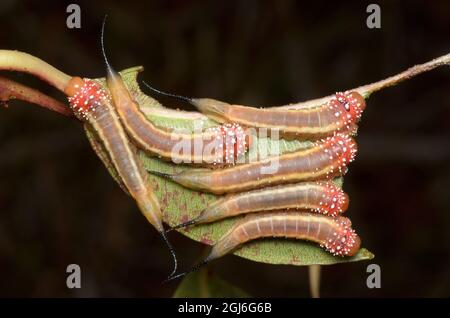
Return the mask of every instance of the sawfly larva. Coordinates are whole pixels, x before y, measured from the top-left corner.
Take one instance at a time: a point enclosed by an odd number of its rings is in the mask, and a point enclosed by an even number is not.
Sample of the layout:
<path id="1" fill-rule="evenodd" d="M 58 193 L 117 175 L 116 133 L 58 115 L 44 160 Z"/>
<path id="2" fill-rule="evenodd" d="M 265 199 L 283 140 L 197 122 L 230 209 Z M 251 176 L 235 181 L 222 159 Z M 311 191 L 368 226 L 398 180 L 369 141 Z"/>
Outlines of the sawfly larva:
<path id="1" fill-rule="evenodd" d="M 197 269 L 213 260 L 221 257 L 235 250 L 243 244 L 252 240 L 271 237 L 280 237 L 284 238 L 305 240 L 317 243 L 323 248 L 335 256 L 354 256 L 360 247 L 361 241 L 359 237 L 351 227 L 351 222 L 348 218 L 340 216 L 334 218 L 315 213 L 277 211 L 268 213 L 256 213 L 245 217 L 217 241 L 206 258 L 187 272 L 172 276 L 171 280 L 181 277 Z"/>
<path id="2" fill-rule="evenodd" d="M 150 224 L 152 224 L 161 235 L 168 247 L 172 255 L 174 263 L 174 269 L 172 273 L 169 277 L 175 273 L 177 268 L 177 261 L 176 256 L 172 247 L 166 236 L 162 220 L 162 214 L 160 205 L 149 181 L 148 176 L 138 156 L 136 147 L 130 142 L 115 110 L 113 104 L 121 101 L 117 99 L 117 95 L 123 93 L 113 91 L 115 87 L 111 87 L 112 99 L 109 95 L 98 82 L 90 79 L 83 79 L 79 77 L 74 77 L 70 79 L 64 91 L 68 98 L 70 106 L 77 118 L 87 123 L 92 126 L 103 144 L 109 155 L 112 163 L 126 188 L 131 196 L 135 199 L 139 208 Z M 103 36 L 105 21 L 104 19 L 102 27 L 102 50 L 103 48 Z"/>
<path id="3" fill-rule="evenodd" d="M 148 180 L 148 176 L 137 154 L 137 150 L 132 143 L 130 143 L 117 115 L 114 110 L 110 96 L 106 92 L 99 83 L 89 79 L 82 79 L 79 77 L 73 77 L 69 82 L 64 92 L 69 96 L 69 103 L 76 116 L 81 120 L 86 122 L 93 127 L 108 152 L 110 159 L 131 196 L 135 199 L 141 211 L 146 218 L 156 229 L 162 236 L 171 251 L 175 263 L 174 267 L 176 271 L 176 260 L 174 252 L 165 234 L 162 222 L 162 216 L 159 203 Z"/>
<path id="4" fill-rule="evenodd" d="M 205 98 L 190 98 L 160 91 L 146 84 L 150 89 L 159 94 L 180 99 L 193 105 L 203 113 L 209 117 L 219 122 L 229 122 L 238 123 L 248 127 L 254 127 L 272 129 L 278 129 L 281 137 L 308 140 L 313 140 L 322 138 L 333 135 L 336 132 L 342 132 L 351 134 L 355 133 L 357 128 L 356 124 L 359 120 L 366 104 L 364 98 L 358 92 L 354 91 L 338 92 L 330 100 L 323 104 L 314 107 L 302 109 L 285 109 L 285 106 L 266 108 L 260 108 L 238 105 L 234 105 L 213 99 Z"/>
<path id="5" fill-rule="evenodd" d="M 332 178 L 346 173 L 346 166 L 354 159 L 357 149 L 356 142 L 346 134 L 337 134 L 316 143 L 313 147 L 269 158 L 256 162 L 226 168 L 218 170 L 202 169 L 189 169 L 176 174 L 167 174 L 155 171 L 149 171 L 160 176 L 165 177 L 188 188 L 218 194 L 237 192 L 282 184 L 306 181 L 313 181 Z"/>
<path id="6" fill-rule="evenodd" d="M 116 110 L 125 129 L 134 142 L 142 149 L 150 153 L 175 163 L 181 163 L 210 165 L 226 163 L 227 164 L 232 164 L 236 163 L 238 158 L 245 153 L 250 140 L 243 129 L 239 124 L 229 123 L 216 127 L 209 128 L 204 131 L 194 132 L 184 132 L 175 130 L 161 129 L 148 120 L 135 101 L 128 90 L 120 74 L 113 69 L 108 60 L 104 49 L 103 36 L 102 34 L 102 47 L 104 59 L 107 69 L 107 84 L 111 92 Z"/>
<path id="7" fill-rule="evenodd" d="M 342 189 L 336 186 L 333 182 L 322 181 L 320 182 L 308 182 L 270 187 L 236 194 L 228 195 L 218 200 L 201 212 L 201 214 L 193 219 L 176 226 L 171 229 L 175 229 L 197 224 L 213 222 L 222 219 L 252 212 L 288 209 L 296 209 L 309 210 L 334 217 L 346 211 L 349 203 L 349 197 Z"/>

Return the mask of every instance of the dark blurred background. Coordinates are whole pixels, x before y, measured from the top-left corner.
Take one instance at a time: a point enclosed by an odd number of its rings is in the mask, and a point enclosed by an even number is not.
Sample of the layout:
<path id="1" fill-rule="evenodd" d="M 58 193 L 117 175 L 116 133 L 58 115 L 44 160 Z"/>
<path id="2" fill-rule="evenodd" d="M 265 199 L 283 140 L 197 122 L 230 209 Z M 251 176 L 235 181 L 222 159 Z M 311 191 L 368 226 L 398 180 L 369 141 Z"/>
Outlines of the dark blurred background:
<path id="1" fill-rule="evenodd" d="M 367 29 L 366 24 L 368 2 L 292 1 L 126 1 L 114 3 L 110 1 L 80 2 L 82 29 L 66 28 L 66 2 L 1 0 L 0 5 L 1 49 L 14 49 L 31 53 L 70 74 L 91 77 L 103 76 L 105 72 L 99 48 L 99 32 L 104 13 L 109 15 L 106 40 L 110 59 L 117 69 L 143 64 L 146 70 L 142 77 L 159 88 L 191 96 L 211 97 L 242 104 L 269 106 L 310 99 L 376 81 L 450 51 L 450 3 L 446 1 L 380 1 L 382 29 Z M 120 190 L 91 149 L 79 123 L 38 107 L 14 100 L 0 111 L 0 296 L 128 296 L 151 297 L 171 296 L 178 283 L 160 285 L 169 270 L 170 259 L 156 232 L 151 230 L 132 201 Z M 421 297 L 450 296 L 450 68 L 443 67 L 375 94 L 369 99 L 357 139 L 360 150 L 345 179 L 345 190 L 351 195 L 350 216 L 366 247 L 376 254 L 372 262 L 381 265 L 381 289 L 367 289 L 366 284 L 366 262 L 323 267 L 321 292 L 324 297 Z M 309 296 L 307 268 L 266 265 L 228 256 L 212 264 L 211 269 L 225 279 L 254 296 L 278 296 L 305 297 Z M 183 265 L 192 264 L 204 250 L 204 246 L 173 232 L 171 236 Z M 70 290 L 65 286 L 66 266 L 71 263 L 80 264 L 82 271 L 82 289 Z M 45 84 L 27 75 L 1 73 L 63 100 L 63 96 Z M 168 106 L 189 108 L 172 100 L 161 100 Z"/>

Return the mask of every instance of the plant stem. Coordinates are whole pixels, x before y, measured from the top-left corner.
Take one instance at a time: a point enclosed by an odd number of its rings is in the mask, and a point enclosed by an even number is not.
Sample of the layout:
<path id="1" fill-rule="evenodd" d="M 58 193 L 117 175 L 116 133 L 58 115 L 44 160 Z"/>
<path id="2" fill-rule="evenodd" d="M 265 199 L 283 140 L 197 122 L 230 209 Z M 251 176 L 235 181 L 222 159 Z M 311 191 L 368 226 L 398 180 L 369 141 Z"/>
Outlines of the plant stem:
<path id="1" fill-rule="evenodd" d="M 29 54 L 17 51 L 5 50 L 0 50 L 0 70 L 4 70 L 24 72 L 34 75 L 47 82 L 59 90 L 63 92 L 71 76 L 68 75 L 40 59 Z M 357 91 L 367 99 L 372 93 L 391 86 L 394 86 L 401 82 L 409 79 L 415 76 L 441 66 L 450 64 L 450 53 L 425 63 L 414 66 L 398 74 L 377 82 L 351 89 L 349 91 Z M 313 107 L 325 103 L 335 95 L 330 95 L 325 97 L 292 104 L 274 108 L 281 109 L 297 109 Z M 40 105 L 60 113 L 61 107 L 52 107 L 56 104 L 52 102 L 46 105 Z M 26 86 L 26 90 L 34 91 L 34 94 L 39 93 Z M 66 110 L 62 113 L 67 115 Z M 14 85 L 21 85 L 16 83 Z M 38 104 L 40 102 L 33 102 Z"/>
<path id="2" fill-rule="evenodd" d="M 409 79 L 415 76 L 441 66 L 450 64 L 450 53 L 425 63 L 411 67 L 404 71 L 396 75 L 392 76 L 380 81 L 355 88 L 348 90 L 351 91 L 356 91 L 362 95 L 367 98 L 373 93 L 385 88 L 396 85 L 401 82 Z M 329 95 L 329 96 L 288 105 L 274 108 L 279 109 L 295 109 L 315 107 L 316 106 L 325 103 L 335 95 Z"/>
<path id="3" fill-rule="evenodd" d="M 56 112 L 63 115 L 68 117 L 72 117 L 73 115 L 72 111 L 63 103 L 51 97 L 44 94 L 39 91 L 13 81 L 3 77 L 0 77 L 0 102 L 6 103 L 10 100 L 14 99 L 18 99 L 26 101 L 40 106 Z"/>
<path id="4" fill-rule="evenodd" d="M 308 267 L 309 273 L 309 277 L 310 293 L 312 298 L 319 298 L 320 296 L 320 282 L 321 266 L 319 265 L 311 265 L 309 266 Z"/>
<path id="5" fill-rule="evenodd" d="M 0 70 L 16 71 L 28 73 L 36 76 L 63 92 L 67 84 L 71 77 L 40 59 L 29 54 L 18 51 L 6 50 L 0 50 Z"/>

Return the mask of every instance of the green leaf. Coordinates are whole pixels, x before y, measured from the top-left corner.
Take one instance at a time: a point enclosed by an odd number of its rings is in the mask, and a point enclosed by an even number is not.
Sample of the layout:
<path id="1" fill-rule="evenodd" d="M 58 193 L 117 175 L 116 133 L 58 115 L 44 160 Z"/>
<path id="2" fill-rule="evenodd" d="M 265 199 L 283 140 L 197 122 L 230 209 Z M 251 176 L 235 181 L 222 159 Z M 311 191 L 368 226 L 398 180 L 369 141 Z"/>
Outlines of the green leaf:
<path id="1" fill-rule="evenodd" d="M 250 295 L 238 288 L 225 281 L 212 272 L 205 268 L 188 275 L 184 278 L 173 295 L 174 298 L 245 298 L 250 297 Z"/>
<path id="2" fill-rule="evenodd" d="M 316 244 L 298 240 L 274 239 L 257 240 L 246 244 L 234 253 L 238 256 L 255 261 L 273 264 L 312 265 L 317 264 L 321 265 L 368 260 L 375 256 L 363 247 L 354 257 L 336 257 L 325 251 Z M 217 200 L 219 196 L 187 189 L 175 183 L 154 175 L 150 174 L 150 180 L 159 199 L 163 210 L 164 221 L 171 226 L 184 222 L 196 216 L 211 203 Z M 165 108 L 154 99 L 142 93 L 137 82 L 137 75 L 143 68 L 139 66 L 122 71 L 121 73 L 132 95 L 139 104 L 142 110 L 153 123 L 161 127 L 193 129 L 195 119 L 202 119 L 206 128 L 219 124 L 196 113 L 172 110 Z M 183 234 L 192 239 L 212 246 L 218 239 L 230 229 L 241 216 L 212 223 L 199 225 L 188 229 L 178 230 Z M 310 147 L 312 143 L 308 141 L 286 140 L 273 141 L 269 138 L 257 138 L 255 152 L 269 154 L 278 148 L 281 153 Z M 146 169 L 169 173 L 177 172 L 190 167 L 175 164 L 153 157 L 141 151 L 140 156 Z M 114 178 L 120 183 L 117 174 L 112 166 L 108 161 L 108 155 L 102 154 L 102 147 L 96 146 L 94 148 Z M 95 146 L 95 134 L 87 126 L 88 137 Z M 338 186 L 342 186 L 343 178 L 336 178 L 335 182 Z M 253 153 L 248 155 L 258 155 Z"/>

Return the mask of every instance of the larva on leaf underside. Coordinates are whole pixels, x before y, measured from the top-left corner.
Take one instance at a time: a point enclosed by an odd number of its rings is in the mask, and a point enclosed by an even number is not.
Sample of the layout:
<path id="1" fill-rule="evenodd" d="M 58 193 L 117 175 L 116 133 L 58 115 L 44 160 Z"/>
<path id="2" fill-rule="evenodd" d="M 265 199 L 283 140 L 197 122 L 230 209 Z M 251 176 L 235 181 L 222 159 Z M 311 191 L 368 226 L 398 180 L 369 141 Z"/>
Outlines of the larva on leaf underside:
<path id="1" fill-rule="evenodd" d="M 89 124 L 95 131 L 104 146 L 117 173 L 123 183 L 131 196 L 135 199 L 140 210 L 149 222 L 159 232 L 170 251 L 173 258 L 174 266 L 173 272 L 169 277 L 175 273 L 177 268 L 177 261 L 174 250 L 166 236 L 162 220 L 162 215 L 160 205 L 157 198 L 154 193 L 147 174 L 141 161 L 137 154 L 137 149 L 129 140 L 116 112 L 114 107 L 119 101 L 115 96 L 114 92 L 111 88 L 112 100 L 106 90 L 96 81 L 89 79 L 83 79 L 79 77 L 73 77 L 68 83 L 65 90 L 71 108 L 78 119 Z M 101 40 L 103 53 L 104 53 L 103 42 L 103 38 L 106 16 L 103 22 Z"/>
<path id="2" fill-rule="evenodd" d="M 168 178 L 188 188 L 218 194 L 239 192 L 281 184 L 328 179 L 345 174 L 347 165 L 354 160 L 357 149 L 355 141 L 346 134 L 337 134 L 316 143 L 312 148 L 284 154 L 278 157 L 270 157 L 261 161 L 225 168 L 220 170 L 198 169 L 189 169 L 176 174 L 167 174 L 156 171 L 149 171 L 153 174 Z"/>
<path id="3" fill-rule="evenodd" d="M 251 214 L 245 217 L 240 221 L 218 240 L 213 246 L 208 256 L 200 263 L 193 267 L 190 271 L 173 276 L 170 280 L 181 277 L 205 265 L 213 260 L 221 257 L 233 251 L 243 244 L 249 241 L 262 238 L 277 237 L 305 240 L 317 243 L 327 251 L 336 256 L 354 256 L 360 247 L 361 241 L 359 237 L 351 227 L 351 222 L 348 218 L 340 216 L 333 218 L 321 214 L 304 212 L 295 212 L 277 211 L 268 213 L 267 212 Z"/>
<path id="4" fill-rule="evenodd" d="M 132 143 L 130 143 L 114 109 L 110 97 L 100 84 L 90 79 L 82 79 L 78 77 L 74 77 L 70 81 L 66 88 L 65 92 L 69 97 L 69 103 L 74 113 L 79 119 L 88 123 L 92 126 L 108 153 L 111 161 L 121 180 L 130 194 L 136 201 L 141 211 L 146 218 L 158 231 L 169 248 L 174 259 L 174 270 L 170 276 L 176 271 L 176 258 L 173 249 L 166 236 L 162 222 L 161 210 L 157 199 L 148 180 L 147 174 L 140 160 L 137 155 L 137 150 Z"/>
<path id="5" fill-rule="evenodd" d="M 182 228 L 190 225 L 213 222 L 222 219 L 252 212 L 288 209 L 298 209 L 309 210 L 334 217 L 346 211 L 349 203 L 348 195 L 344 193 L 342 189 L 336 186 L 333 182 L 327 181 L 322 181 L 318 182 L 304 182 L 296 184 L 291 184 L 265 188 L 236 194 L 228 195 L 218 200 L 201 212 L 200 215 L 193 219 L 173 227 L 172 229 Z"/>
<path id="6" fill-rule="evenodd" d="M 272 129 L 278 129 L 281 137 L 308 140 L 314 140 L 326 137 L 331 136 L 336 132 L 347 133 L 352 135 L 356 133 L 357 127 L 356 123 L 358 122 L 365 107 L 365 98 L 355 91 L 338 92 L 326 103 L 309 108 L 290 110 L 285 106 L 265 108 L 260 108 L 238 105 L 234 105 L 213 99 L 207 98 L 190 98 L 178 95 L 167 93 L 156 89 L 144 82 L 146 86 L 153 91 L 159 94 L 179 99 L 193 105 L 203 113 L 218 122 L 229 122 L 238 123 L 248 127 L 254 127 Z"/>
<path id="7" fill-rule="evenodd" d="M 204 131 L 194 132 L 181 132 L 174 130 L 161 129 L 154 125 L 144 114 L 129 92 L 120 74 L 115 71 L 110 64 L 103 49 L 104 60 L 107 67 L 107 77 L 106 81 L 111 93 L 112 97 L 115 101 L 116 110 L 125 129 L 134 142 L 138 144 L 141 149 L 167 160 L 171 160 L 175 163 L 181 163 L 207 165 L 236 164 L 238 160 L 246 151 L 249 146 L 250 138 L 239 124 L 231 123 L 227 123 L 220 126 L 209 128 Z M 102 47 L 104 49 L 103 38 L 102 38 Z"/>
<path id="8" fill-rule="evenodd" d="M 88 122 L 85 122 L 83 127 L 87 136 L 91 146 L 96 154 L 100 159 L 109 172 L 122 190 L 128 195 L 130 195 L 126 186 L 119 175 L 110 158 L 107 151 L 104 146 L 101 140 L 92 127 Z"/>

